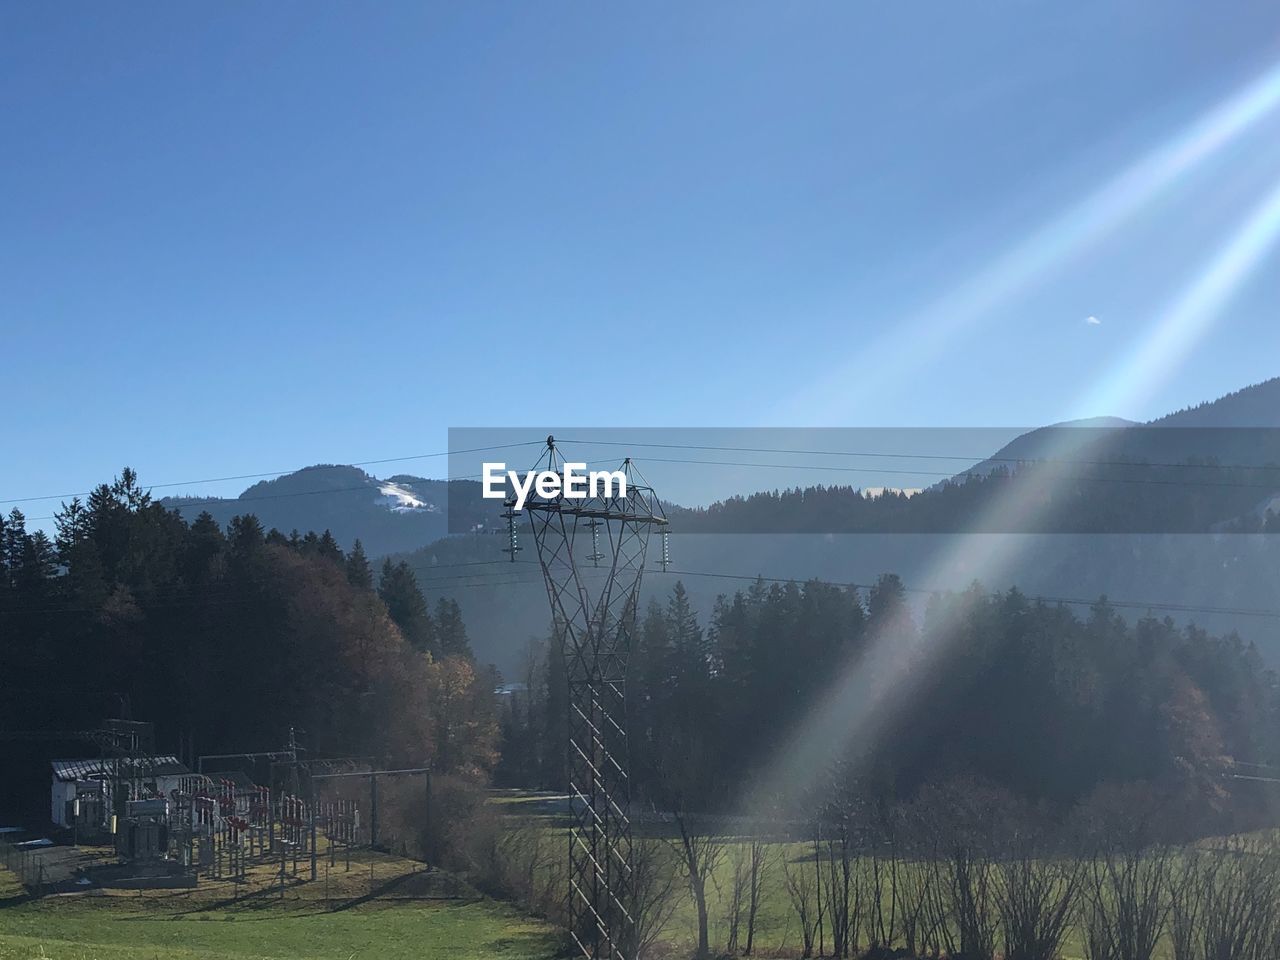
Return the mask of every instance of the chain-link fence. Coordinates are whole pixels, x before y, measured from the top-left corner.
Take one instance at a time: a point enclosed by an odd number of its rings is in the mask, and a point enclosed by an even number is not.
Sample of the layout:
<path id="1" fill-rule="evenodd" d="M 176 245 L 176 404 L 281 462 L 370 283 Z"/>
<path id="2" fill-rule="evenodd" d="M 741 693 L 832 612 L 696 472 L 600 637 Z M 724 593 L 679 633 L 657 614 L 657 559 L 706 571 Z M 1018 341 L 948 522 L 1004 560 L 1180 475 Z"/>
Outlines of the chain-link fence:
<path id="1" fill-rule="evenodd" d="M 29 892 L 37 896 L 43 893 L 48 883 L 48 876 L 42 849 L 26 849 L 0 840 L 0 856 L 5 868 L 12 872 Z"/>

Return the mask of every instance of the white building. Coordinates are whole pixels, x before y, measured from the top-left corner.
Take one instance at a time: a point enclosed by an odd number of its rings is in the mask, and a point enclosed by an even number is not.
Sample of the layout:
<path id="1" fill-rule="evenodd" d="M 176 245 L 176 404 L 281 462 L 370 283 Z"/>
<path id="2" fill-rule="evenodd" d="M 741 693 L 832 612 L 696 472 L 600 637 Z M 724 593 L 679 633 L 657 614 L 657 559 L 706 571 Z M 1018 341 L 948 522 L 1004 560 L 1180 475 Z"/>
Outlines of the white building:
<path id="1" fill-rule="evenodd" d="M 111 790 L 117 776 L 139 781 L 147 792 L 164 797 L 179 787 L 179 778 L 190 774 L 190 770 L 173 756 L 159 756 L 139 760 L 133 759 L 52 760 L 51 819 L 57 826 L 70 827 L 74 822 L 74 803 L 79 797 L 82 806 L 80 825 L 105 825 L 112 807 Z M 93 812 L 84 810 L 87 805 Z"/>

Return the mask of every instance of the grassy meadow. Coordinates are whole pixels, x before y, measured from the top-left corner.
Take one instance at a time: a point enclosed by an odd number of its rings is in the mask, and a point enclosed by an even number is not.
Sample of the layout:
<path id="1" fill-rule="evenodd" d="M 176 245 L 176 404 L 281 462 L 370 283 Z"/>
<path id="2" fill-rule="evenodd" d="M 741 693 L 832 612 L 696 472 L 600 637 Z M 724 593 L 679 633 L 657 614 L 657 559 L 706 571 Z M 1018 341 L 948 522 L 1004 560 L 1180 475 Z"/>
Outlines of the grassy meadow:
<path id="1" fill-rule="evenodd" d="M 269 866 L 253 868 L 249 883 L 239 887 L 227 881 L 202 882 L 194 891 L 94 891 L 26 899 L 12 874 L 0 871 L 0 960 L 300 960 L 397 960 L 428 957 L 441 960 L 547 960 L 560 954 L 559 932 L 512 907 L 456 887 L 414 861 L 360 851 L 348 872 L 341 860 L 315 883 L 289 883 L 281 898 Z"/>

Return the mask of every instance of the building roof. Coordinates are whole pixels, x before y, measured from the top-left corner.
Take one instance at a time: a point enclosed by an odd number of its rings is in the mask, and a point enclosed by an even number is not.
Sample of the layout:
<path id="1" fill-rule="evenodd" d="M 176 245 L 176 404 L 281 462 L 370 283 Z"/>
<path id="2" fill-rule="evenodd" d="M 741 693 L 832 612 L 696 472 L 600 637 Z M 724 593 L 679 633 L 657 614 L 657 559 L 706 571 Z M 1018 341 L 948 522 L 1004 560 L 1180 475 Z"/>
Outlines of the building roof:
<path id="1" fill-rule="evenodd" d="M 51 760 L 54 779 L 65 782 L 78 780 L 112 778 L 116 773 L 117 767 L 123 775 L 128 777 L 179 776 L 190 774 L 190 770 L 173 755 L 135 759 L 122 759 L 118 761 L 111 759 Z"/>

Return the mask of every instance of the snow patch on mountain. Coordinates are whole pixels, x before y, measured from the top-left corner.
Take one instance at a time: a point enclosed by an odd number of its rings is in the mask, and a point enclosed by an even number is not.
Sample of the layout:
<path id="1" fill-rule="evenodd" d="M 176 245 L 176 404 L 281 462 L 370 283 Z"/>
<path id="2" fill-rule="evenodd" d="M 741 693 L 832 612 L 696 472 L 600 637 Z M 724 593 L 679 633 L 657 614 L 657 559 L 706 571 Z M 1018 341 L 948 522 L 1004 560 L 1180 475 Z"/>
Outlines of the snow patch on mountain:
<path id="1" fill-rule="evenodd" d="M 379 491 L 382 496 L 380 502 L 394 512 L 400 513 L 412 511 L 423 510 L 430 512 L 438 512 L 438 508 L 434 504 L 430 504 L 420 499 L 409 489 L 391 481 L 382 481 L 379 486 Z"/>

